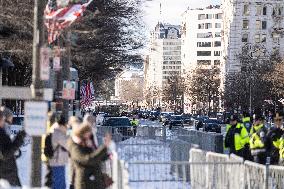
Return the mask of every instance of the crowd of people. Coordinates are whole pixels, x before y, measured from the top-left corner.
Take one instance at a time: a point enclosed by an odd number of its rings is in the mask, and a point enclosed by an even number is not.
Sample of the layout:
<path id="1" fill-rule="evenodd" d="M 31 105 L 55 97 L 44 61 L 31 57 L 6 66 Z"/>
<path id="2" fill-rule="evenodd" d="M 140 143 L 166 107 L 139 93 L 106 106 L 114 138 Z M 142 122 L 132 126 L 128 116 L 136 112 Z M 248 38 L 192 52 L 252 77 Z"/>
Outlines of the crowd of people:
<path id="1" fill-rule="evenodd" d="M 103 145 L 99 146 L 98 140 L 96 134 L 96 120 L 94 116 L 87 113 L 81 121 L 78 117 L 70 117 L 68 121 L 64 116 L 50 112 L 48 115 L 47 129 L 47 133 L 42 139 L 42 160 L 46 167 L 46 172 L 44 185 L 49 188 L 58 189 L 66 188 L 87 189 L 103 189 L 112 184 L 112 179 L 103 170 L 103 164 L 108 160 L 112 158 L 112 151 L 111 146 L 112 144 L 111 135 L 107 134 L 104 138 Z M 9 127 L 12 123 L 13 119 L 13 112 L 7 108 L 1 106 L 0 113 L 0 179 L 3 179 L 9 182 L 11 186 L 21 187 L 21 183 L 18 174 L 16 160 L 20 155 L 20 147 L 23 145 L 26 134 L 24 130 L 19 131 L 17 135 L 12 137 L 10 133 Z M 68 170 L 69 179 L 65 178 L 67 168 Z M 66 179 L 70 181 L 70 183 L 66 183 Z"/>
<path id="2" fill-rule="evenodd" d="M 232 115 L 228 121 L 226 128 L 226 134 L 224 144 L 225 148 L 228 148 L 230 153 L 232 153 L 242 157 L 246 160 L 253 161 L 257 163 L 264 164 L 268 163 L 274 165 L 284 165 L 284 139 L 283 116 L 283 112 L 277 112 L 273 117 L 273 125 L 265 124 L 265 119 L 262 114 L 258 114 L 254 115 L 252 120 L 249 114 L 245 113 L 244 112 L 242 120 L 240 120 L 238 115 Z"/>

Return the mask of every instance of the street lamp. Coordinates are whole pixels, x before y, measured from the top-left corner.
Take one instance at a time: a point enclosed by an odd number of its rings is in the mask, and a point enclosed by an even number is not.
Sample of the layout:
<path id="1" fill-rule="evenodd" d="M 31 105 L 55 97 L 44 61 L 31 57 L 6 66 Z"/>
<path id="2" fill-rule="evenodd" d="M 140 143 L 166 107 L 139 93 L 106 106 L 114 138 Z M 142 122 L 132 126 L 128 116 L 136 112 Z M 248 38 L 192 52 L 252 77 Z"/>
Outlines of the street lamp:
<path id="1" fill-rule="evenodd" d="M 14 65 L 11 60 L 6 58 L 2 58 L 1 60 L 0 58 L 0 89 L 2 86 L 2 71 L 3 67 L 4 69 L 9 68 L 13 68 L 14 66 Z M 0 106 L 2 103 L 2 99 L 0 99 Z"/>

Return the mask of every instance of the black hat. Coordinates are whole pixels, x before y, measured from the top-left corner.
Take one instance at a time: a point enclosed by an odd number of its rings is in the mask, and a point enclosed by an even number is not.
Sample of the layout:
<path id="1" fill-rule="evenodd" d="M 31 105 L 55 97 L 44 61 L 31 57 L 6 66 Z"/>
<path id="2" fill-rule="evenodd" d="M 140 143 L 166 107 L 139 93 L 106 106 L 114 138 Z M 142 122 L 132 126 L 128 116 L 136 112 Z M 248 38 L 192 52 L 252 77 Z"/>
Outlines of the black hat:
<path id="1" fill-rule="evenodd" d="M 236 114 L 230 116 L 230 121 L 238 121 L 239 119 L 238 115 L 234 115 Z"/>

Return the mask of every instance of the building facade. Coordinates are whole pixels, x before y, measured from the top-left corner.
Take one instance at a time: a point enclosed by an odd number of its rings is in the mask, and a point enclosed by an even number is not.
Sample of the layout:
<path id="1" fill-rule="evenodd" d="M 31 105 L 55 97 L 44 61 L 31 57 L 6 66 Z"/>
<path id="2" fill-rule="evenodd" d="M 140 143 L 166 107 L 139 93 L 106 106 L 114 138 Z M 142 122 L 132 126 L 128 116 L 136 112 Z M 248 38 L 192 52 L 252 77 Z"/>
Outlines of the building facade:
<path id="1" fill-rule="evenodd" d="M 222 45 L 221 41 L 222 21 L 222 11 L 220 6 L 210 6 L 203 9 L 189 9 L 183 13 L 182 32 L 182 49 L 181 47 L 182 55 L 182 59 L 183 71 L 186 72 L 190 71 L 197 67 L 209 68 L 214 65 L 219 66 L 222 58 Z"/>
<path id="2" fill-rule="evenodd" d="M 167 24 L 158 23 L 154 31 L 151 32 L 150 50 L 149 55 L 149 59 L 147 67 L 147 72 L 145 78 L 147 78 L 145 88 L 146 91 L 143 93 L 150 98 L 151 106 L 162 106 L 162 92 L 167 84 L 167 80 L 172 76 L 181 74 L 181 47 L 180 30 L 180 26 L 178 26 Z"/>
<path id="3" fill-rule="evenodd" d="M 222 30 L 222 10 L 220 5 L 211 6 L 205 8 L 193 9 L 189 9 L 185 11 L 182 15 L 182 32 L 181 36 L 182 44 L 181 48 L 182 68 L 182 73 L 184 78 L 187 78 L 196 68 L 203 69 L 211 69 L 214 67 L 220 68 L 221 63 L 223 59 L 223 45 L 221 40 Z M 192 102 L 192 98 L 189 94 L 184 94 L 184 112 L 191 113 L 200 108 L 207 105 L 202 102 Z"/>
<path id="4" fill-rule="evenodd" d="M 284 53 L 284 23 L 283 19 L 284 15 L 283 9 L 284 5 L 284 0 L 252 0 L 248 1 L 234 0 L 230 1 L 224 0 L 222 1 L 223 17 L 223 30 L 222 41 L 224 45 L 223 54 L 225 58 L 223 62 L 224 73 L 227 74 L 240 71 L 241 67 L 240 61 L 238 59 L 238 55 L 242 52 L 242 48 L 246 45 L 253 46 L 257 45 L 266 49 L 270 53 L 277 50 L 283 57 Z"/>

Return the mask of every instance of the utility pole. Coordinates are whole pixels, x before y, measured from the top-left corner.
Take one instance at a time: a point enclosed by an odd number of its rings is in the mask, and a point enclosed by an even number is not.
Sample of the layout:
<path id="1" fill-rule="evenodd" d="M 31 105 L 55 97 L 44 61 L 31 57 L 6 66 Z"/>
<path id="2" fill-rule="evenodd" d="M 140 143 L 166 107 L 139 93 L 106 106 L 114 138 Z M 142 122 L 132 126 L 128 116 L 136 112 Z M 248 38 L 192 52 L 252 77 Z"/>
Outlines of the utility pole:
<path id="1" fill-rule="evenodd" d="M 34 20 L 33 43 L 33 65 L 32 86 L 31 84 L 32 94 L 33 100 L 38 101 L 42 100 L 43 98 L 43 83 L 40 79 L 40 49 L 43 45 L 44 41 L 43 42 L 44 37 L 43 28 L 44 27 L 43 20 L 45 4 L 46 0 L 35 0 L 34 3 Z M 41 137 L 35 136 L 33 136 L 32 141 L 32 157 L 31 159 L 32 163 L 30 179 L 31 177 L 31 183 L 30 183 L 32 187 L 41 187 Z"/>

